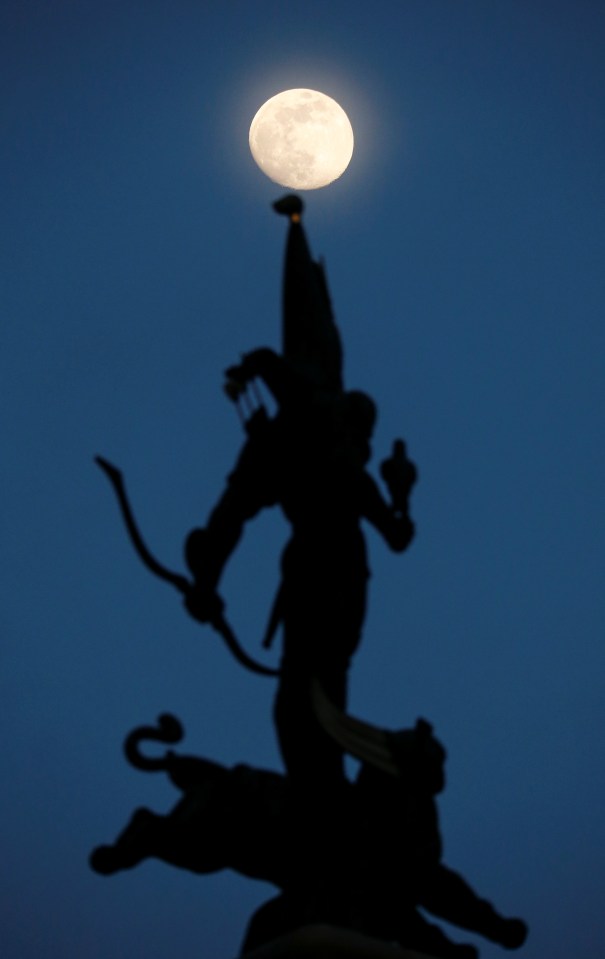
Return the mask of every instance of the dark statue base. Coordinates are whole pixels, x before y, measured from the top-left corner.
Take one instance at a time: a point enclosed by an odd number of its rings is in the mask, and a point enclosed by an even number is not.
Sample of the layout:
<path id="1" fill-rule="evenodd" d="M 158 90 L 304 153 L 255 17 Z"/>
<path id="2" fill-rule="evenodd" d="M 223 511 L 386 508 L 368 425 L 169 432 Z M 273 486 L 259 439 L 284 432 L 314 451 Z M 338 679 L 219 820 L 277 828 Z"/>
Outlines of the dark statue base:
<path id="1" fill-rule="evenodd" d="M 248 959 L 324 959 L 440 959 L 425 953 L 390 945 L 349 930 L 319 924 L 305 927 L 278 939 L 248 954 Z"/>
<path id="2" fill-rule="evenodd" d="M 445 751 L 424 719 L 413 728 L 393 733 L 370 726 L 335 709 L 318 686 L 313 687 L 313 704 L 319 724 L 335 743 L 363 762 L 355 782 L 344 780 L 337 789 L 315 784 L 303 789 L 281 774 L 240 765 L 230 769 L 208 760 L 167 751 L 163 757 L 149 758 L 139 750 L 146 739 L 174 741 L 183 731 L 175 719 L 164 714 L 157 725 L 134 729 L 125 742 L 125 752 L 133 766 L 150 771 L 165 771 L 182 796 L 167 816 L 139 808 L 113 844 L 99 847 L 91 854 L 91 868 L 104 876 L 135 867 L 151 857 L 200 875 L 227 868 L 275 885 L 281 893 L 261 906 L 250 920 L 241 950 L 246 956 L 270 942 L 313 924 L 340 927 L 441 958 L 476 959 L 475 947 L 456 944 L 420 913 L 419 908 L 510 949 L 521 945 L 527 933 L 523 921 L 500 916 L 489 902 L 479 897 L 460 875 L 442 863 L 436 796 L 444 786 Z"/>

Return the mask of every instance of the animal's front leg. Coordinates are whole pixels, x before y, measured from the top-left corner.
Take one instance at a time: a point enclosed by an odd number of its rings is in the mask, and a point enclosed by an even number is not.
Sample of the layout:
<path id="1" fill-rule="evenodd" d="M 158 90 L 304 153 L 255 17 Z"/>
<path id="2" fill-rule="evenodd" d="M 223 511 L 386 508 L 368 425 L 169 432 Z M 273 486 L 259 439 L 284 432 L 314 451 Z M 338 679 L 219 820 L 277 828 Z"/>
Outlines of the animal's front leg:
<path id="1" fill-rule="evenodd" d="M 423 891 L 419 904 L 433 914 L 467 930 L 476 932 L 483 937 L 508 949 L 515 949 L 523 945 L 528 933 L 526 924 L 519 918 L 506 918 L 500 915 L 487 900 L 481 899 L 461 876 L 441 864 L 430 876 Z"/>
<path id="2" fill-rule="evenodd" d="M 145 808 L 139 808 L 134 813 L 129 823 L 113 845 L 98 846 L 91 854 L 89 861 L 92 869 L 101 875 L 110 875 L 116 872 L 134 867 L 147 858 L 154 855 L 160 846 L 166 823 L 165 817 L 156 814 Z"/>
<path id="3" fill-rule="evenodd" d="M 413 949 L 426 956 L 437 956 L 441 959 L 478 959 L 479 951 L 472 945 L 452 942 L 438 926 L 428 922 L 417 910 L 404 910 L 400 918 L 400 930 L 398 936 L 398 940 L 404 949 Z"/>

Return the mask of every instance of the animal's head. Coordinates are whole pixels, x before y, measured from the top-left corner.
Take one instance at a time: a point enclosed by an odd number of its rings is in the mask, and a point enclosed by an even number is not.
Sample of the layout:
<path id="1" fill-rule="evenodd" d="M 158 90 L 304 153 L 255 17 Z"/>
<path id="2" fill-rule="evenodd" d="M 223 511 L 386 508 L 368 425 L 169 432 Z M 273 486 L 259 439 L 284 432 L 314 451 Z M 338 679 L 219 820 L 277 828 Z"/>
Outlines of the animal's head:
<path id="1" fill-rule="evenodd" d="M 429 795 L 435 795 L 443 790 L 445 783 L 444 766 L 447 752 L 433 734 L 432 725 L 420 717 L 413 728 L 393 732 L 381 729 L 346 714 L 337 708 L 326 696 L 319 684 L 315 682 L 312 693 L 314 709 L 318 719 L 325 731 L 349 754 L 362 761 L 359 780 L 374 778 L 379 774 L 395 778 L 408 788 Z"/>
<path id="2" fill-rule="evenodd" d="M 386 732 L 386 738 L 395 767 L 401 777 L 413 779 L 422 789 L 434 795 L 442 791 L 445 785 L 445 777 L 444 768 L 446 756 L 446 750 L 433 734 L 433 725 L 420 717 L 413 728 L 392 732 Z"/>

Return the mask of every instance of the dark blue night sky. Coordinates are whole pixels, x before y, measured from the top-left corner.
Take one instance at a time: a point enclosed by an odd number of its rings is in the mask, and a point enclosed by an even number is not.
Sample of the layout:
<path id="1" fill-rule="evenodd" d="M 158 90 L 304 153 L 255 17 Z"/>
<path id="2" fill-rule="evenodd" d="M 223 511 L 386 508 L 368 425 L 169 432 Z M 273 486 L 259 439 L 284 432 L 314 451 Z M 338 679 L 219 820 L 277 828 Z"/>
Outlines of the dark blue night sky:
<path id="1" fill-rule="evenodd" d="M 412 500 L 418 536 L 407 554 L 394 556 L 368 531 L 373 577 L 365 636 L 351 673 L 351 712 L 393 729 L 427 716 L 448 749 L 448 787 L 440 801 L 446 860 L 505 912 L 526 916 L 532 928 L 522 959 L 597 959 L 605 952 L 604 698 L 604 394 L 605 7 L 595 0 L 396 0 L 372 3 L 175 0 L 4 0 L 0 16 L 2 245 L 1 299 L 3 632 L 0 684 L 5 744 L 1 808 L 2 959 L 234 958 L 248 916 L 273 890 L 229 873 L 197 878 L 155 862 L 105 880 L 86 865 L 91 847 L 114 838 L 136 805 L 167 811 L 178 795 L 168 783 L 128 768 L 120 751 L 126 731 L 170 709 L 187 728 L 186 750 L 220 760 L 280 768 L 270 717 L 274 681 L 245 674 L 210 631 L 188 619 L 172 589 L 154 580 L 131 552 L 108 483 L 92 462 L 98 452 L 122 466 L 147 539 L 166 564 L 182 570 L 182 541 L 189 528 L 204 522 L 243 441 L 239 420 L 222 392 L 222 371 L 249 348 L 279 344 L 280 284 L 285 225 L 269 208 L 282 191 L 256 168 L 246 144 L 250 120 L 265 98 L 291 86 L 320 89 L 342 103 L 353 124 L 357 146 L 348 172 L 330 187 L 306 194 L 306 225 L 314 254 L 323 254 L 346 351 L 346 384 L 372 393 L 380 409 L 372 469 L 403 434 L 421 475 Z M 288 531 L 280 517 L 267 512 L 251 525 L 222 585 L 229 616 L 248 649 L 257 654 L 278 577 L 278 561 Z M 485 959 L 505 954 L 488 944 Z"/>

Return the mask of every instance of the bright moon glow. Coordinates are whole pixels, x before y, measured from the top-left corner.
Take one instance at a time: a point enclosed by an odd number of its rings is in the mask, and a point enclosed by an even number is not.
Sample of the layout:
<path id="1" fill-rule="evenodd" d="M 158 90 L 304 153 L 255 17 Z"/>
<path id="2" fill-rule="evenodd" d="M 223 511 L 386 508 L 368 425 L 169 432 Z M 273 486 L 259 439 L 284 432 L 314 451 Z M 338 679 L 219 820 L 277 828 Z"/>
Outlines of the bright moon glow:
<path id="1" fill-rule="evenodd" d="M 249 135 L 250 148 L 255 161 L 268 178 L 281 185 L 299 190 L 314 189 L 327 185 L 339 177 L 348 166 L 353 152 L 353 131 L 347 115 L 337 102 L 326 95 L 310 89 L 293 89 L 279 93 L 264 103 L 252 120 Z"/>

